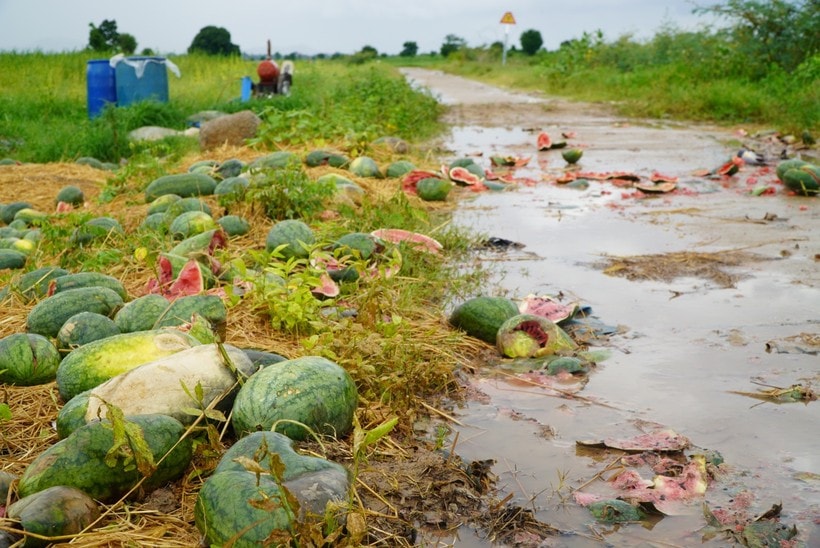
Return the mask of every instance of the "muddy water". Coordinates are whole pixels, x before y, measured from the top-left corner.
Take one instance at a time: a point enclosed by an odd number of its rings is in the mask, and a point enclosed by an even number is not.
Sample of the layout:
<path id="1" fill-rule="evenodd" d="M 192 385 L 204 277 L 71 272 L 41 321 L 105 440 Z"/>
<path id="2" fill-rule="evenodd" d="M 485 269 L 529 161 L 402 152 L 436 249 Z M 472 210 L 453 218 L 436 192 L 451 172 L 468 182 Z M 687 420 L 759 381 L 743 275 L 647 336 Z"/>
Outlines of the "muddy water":
<path id="1" fill-rule="evenodd" d="M 803 333 L 820 335 L 820 200 L 778 194 L 756 197 L 749 194 L 748 171 L 726 187 L 692 175 L 696 168 L 716 168 L 737 149 L 730 132 L 714 128 L 621 120 L 600 108 L 511 93 L 436 72 L 408 69 L 404 75 L 451 107 L 447 119 L 453 126 L 440 145 L 450 159 L 471 155 L 486 168 L 492 155 L 532 156 L 529 166 L 515 171 L 520 180 L 530 180 L 510 191 L 480 193 L 462 199 L 453 222 L 482 234 L 521 242 L 525 248 L 506 254 L 481 252 L 495 278 L 496 290 L 518 299 L 528 294 L 565 295 L 591 307 L 593 316 L 620 329 L 604 346 L 611 354 L 590 375 L 579 399 L 570 399 L 548 389 L 517 383 L 489 367 L 472 378 L 473 385 L 488 397 L 459 409 L 456 450 L 465 459 L 494 459 L 500 498 L 511 494 L 510 502 L 531 509 L 539 519 L 567 533 L 552 546 L 610 545 L 615 546 L 700 546 L 704 521 L 699 504 L 651 523 L 614 526 L 595 522 L 588 511 L 574 503 L 571 492 L 595 476 L 614 457 L 577 449 L 576 440 L 631 437 L 656 424 L 686 435 L 695 446 L 719 451 L 726 460 L 726 476 L 711 485 L 705 499 L 712 505 L 723 504 L 744 490 L 754 495 L 749 513 L 756 516 L 782 501 L 782 522 L 799 526 L 802 541 L 819 546 L 820 482 L 801 473 L 820 473 L 820 402 L 776 405 L 729 392 L 758 390 L 753 380 L 784 388 L 799 382 L 820 388 L 820 358 L 815 354 L 766 352 L 767 342 Z M 744 248 L 761 258 L 732 270 L 743 278 L 729 289 L 698 276 L 664 281 L 636 281 L 605 275 L 599 264 L 604 257 L 692 251 L 712 252 Z M 556 136 L 563 131 L 576 132 L 570 142 L 586 149 L 579 168 L 585 171 L 627 170 L 647 177 L 653 170 L 679 178 L 685 191 L 638 200 L 631 191 L 595 181 L 581 191 L 542 181 L 548 175 L 558 173 L 566 166 L 558 151 L 536 152 L 535 135 L 542 130 Z M 490 546 L 493 542 L 465 529 L 441 542 L 463 546 Z M 592 482 L 584 491 L 602 493 L 601 482 Z M 727 541 L 719 537 L 702 545 L 723 546 Z"/>

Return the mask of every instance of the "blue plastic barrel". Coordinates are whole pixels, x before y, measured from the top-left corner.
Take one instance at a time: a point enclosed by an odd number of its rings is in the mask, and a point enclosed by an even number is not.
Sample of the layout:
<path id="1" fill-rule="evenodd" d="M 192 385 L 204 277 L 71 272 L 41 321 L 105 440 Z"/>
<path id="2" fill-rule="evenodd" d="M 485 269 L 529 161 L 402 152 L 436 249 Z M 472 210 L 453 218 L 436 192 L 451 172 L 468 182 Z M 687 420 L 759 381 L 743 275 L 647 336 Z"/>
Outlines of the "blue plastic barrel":
<path id="1" fill-rule="evenodd" d="M 122 107 L 141 101 L 150 100 L 161 102 L 168 102 L 168 82 L 165 58 L 161 57 L 126 57 L 116 64 L 116 82 L 117 104 Z"/>
<path id="2" fill-rule="evenodd" d="M 87 105 L 89 117 L 92 119 L 98 117 L 107 103 L 116 105 L 117 101 L 117 96 L 115 74 L 114 68 L 110 66 L 109 60 L 104 59 L 100 60 L 90 60 L 87 64 Z"/>
<path id="3" fill-rule="evenodd" d="M 241 80 L 241 101 L 244 102 L 250 100 L 252 92 L 252 81 L 250 77 L 244 76 Z"/>

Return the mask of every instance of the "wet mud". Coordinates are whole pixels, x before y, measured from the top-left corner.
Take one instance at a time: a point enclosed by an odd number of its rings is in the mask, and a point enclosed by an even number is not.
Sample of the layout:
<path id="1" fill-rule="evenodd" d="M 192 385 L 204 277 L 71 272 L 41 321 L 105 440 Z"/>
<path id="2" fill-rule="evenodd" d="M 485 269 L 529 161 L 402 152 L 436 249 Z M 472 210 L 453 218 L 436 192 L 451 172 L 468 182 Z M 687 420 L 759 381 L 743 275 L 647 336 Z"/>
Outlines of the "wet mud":
<path id="1" fill-rule="evenodd" d="M 445 161 L 468 156 L 487 169 L 493 156 L 531 157 L 527 165 L 514 171 L 517 183 L 510 190 L 465 193 L 454 214 L 454 224 L 474 232 L 523 244 L 521 248 L 479 250 L 479 257 L 495 277 L 487 292 L 522 298 L 529 294 L 558 296 L 584 304 L 595 319 L 613 329 L 598 348 L 609 353 L 589 374 L 575 398 L 559 386 L 545 387 L 509 373 L 500 360 L 467 377 L 476 397 L 457 411 L 453 440 L 457 454 L 468 461 L 494 459 L 500 499 L 531 511 L 534 517 L 565 533 L 545 541 L 544 546 L 728 545 L 722 534 L 704 541 L 704 502 L 711 508 L 726 508 L 742 499 L 749 514 L 756 516 L 782 502 L 781 522 L 798 528 L 800 542 L 820 544 L 820 480 L 820 402 L 775 403 L 736 393 L 796 385 L 820 387 L 820 361 L 816 345 L 820 327 L 820 199 L 790 195 L 775 180 L 773 170 L 780 153 L 795 153 L 773 139 L 759 141 L 769 157 L 770 166 L 743 166 L 734 177 L 704 177 L 752 139 L 733 128 L 620 118 L 606 105 L 586 105 L 548 97 L 513 93 L 435 71 L 403 69 L 406 77 L 447 104 L 450 132 L 438 144 Z M 631 436 L 662 428 L 675 430 L 698 448 L 719 452 L 725 461 L 703 497 L 671 514 L 629 524 L 604 524 L 574 500 L 577 492 L 601 493 L 613 472 L 601 473 L 621 453 L 578 446 L 576 441 Z M 579 187 L 554 183 L 569 168 L 558 150 L 536 151 L 536 135 L 543 130 L 556 137 L 566 132 L 571 146 L 580 146 L 585 153 L 575 169 L 584 172 L 628 171 L 647 178 L 655 171 L 678 179 L 676 191 L 651 196 L 608 180 L 591 180 Z M 440 541 L 461 546 L 492 546 L 485 533 L 464 529 Z M 731 256 L 734 260 L 712 265 L 725 277 L 709 276 L 696 260 Z M 634 274 L 633 263 L 650 264 L 645 274 Z M 762 184 L 772 190 L 755 196 Z M 670 271 L 669 258 L 679 258 Z"/>

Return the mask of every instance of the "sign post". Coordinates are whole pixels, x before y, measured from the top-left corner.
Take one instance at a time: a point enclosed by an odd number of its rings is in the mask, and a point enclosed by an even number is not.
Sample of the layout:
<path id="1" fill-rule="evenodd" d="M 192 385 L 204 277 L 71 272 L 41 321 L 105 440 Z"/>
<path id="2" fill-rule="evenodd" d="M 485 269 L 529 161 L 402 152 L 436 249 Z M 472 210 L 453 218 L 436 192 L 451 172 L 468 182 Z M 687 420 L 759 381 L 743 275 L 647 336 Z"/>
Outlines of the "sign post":
<path id="1" fill-rule="evenodd" d="M 509 31 L 511 26 L 517 24 L 512 13 L 508 11 L 509 12 L 505 12 L 501 19 L 500 23 L 504 25 L 505 29 L 505 34 L 502 57 L 502 65 L 506 64 L 507 51 L 508 47 L 508 43 Z"/>

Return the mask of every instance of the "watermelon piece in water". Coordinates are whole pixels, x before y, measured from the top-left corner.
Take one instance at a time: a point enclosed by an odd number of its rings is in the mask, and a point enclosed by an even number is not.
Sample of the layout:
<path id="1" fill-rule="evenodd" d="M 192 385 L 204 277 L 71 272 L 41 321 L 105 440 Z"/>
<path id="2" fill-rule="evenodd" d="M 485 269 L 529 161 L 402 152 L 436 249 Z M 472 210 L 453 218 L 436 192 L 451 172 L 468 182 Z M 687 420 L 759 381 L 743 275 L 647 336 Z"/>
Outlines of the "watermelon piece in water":
<path id="1" fill-rule="evenodd" d="M 440 252 L 443 248 L 442 244 L 430 237 L 422 234 L 400 229 L 393 229 L 385 228 L 372 231 L 371 235 L 383 241 L 396 244 L 403 242 L 408 242 L 418 249 L 436 254 Z"/>
<path id="2" fill-rule="evenodd" d="M 550 149 L 552 145 L 552 140 L 550 136 L 545 132 L 540 132 L 537 138 L 537 150 L 541 151 Z"/>
<path id="3" fill-rule="evenodd" d="M 538 296 L 531 294 L 522 300 L 518 307 L 521 314 L 529 314 L 544 317 L 556 323 L 564 322 L 573 318 L 580 308 L 577 302 L 573 303 L 563 304 L 548 296 Z"/>

